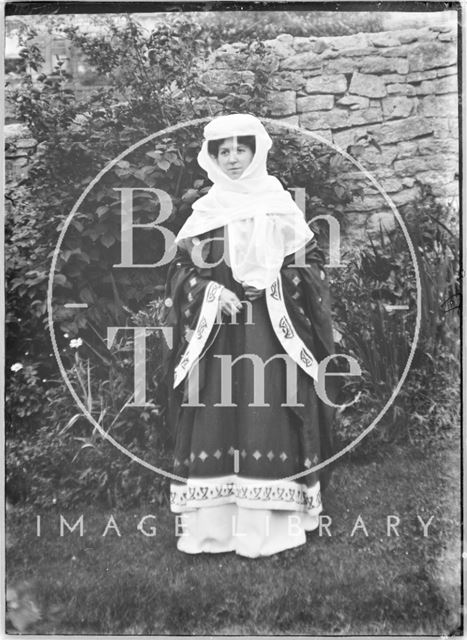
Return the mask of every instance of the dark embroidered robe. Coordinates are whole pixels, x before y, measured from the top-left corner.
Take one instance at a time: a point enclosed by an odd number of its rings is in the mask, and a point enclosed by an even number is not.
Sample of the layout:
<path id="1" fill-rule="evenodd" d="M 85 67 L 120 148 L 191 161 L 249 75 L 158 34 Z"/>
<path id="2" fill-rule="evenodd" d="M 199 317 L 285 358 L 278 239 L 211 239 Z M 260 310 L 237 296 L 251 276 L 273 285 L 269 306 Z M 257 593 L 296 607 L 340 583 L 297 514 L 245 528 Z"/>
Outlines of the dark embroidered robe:
<path id="1" fill-rule="evenodd" d="M 173 349 L 164 348 L 165 387 L 168 399 L 168 418 L 175 442 L 175 460 L 174 473 L 184 477 L 221 477 L 232 472 L 234 464 L 233 452 L 239 446 L 241 475 L 258 478 L 280 478 L 302 472 L 334 454 L 332 430 L 335 409 L 323 402 L 317 395 L 313 379 L 297 366 L 297 397 L 299 406 L 283 408 L 279 403 L 285 401 L 285 388 L 284 365 L 279 360 L 267 365 L 264 370 L 267 401 L 275 402 L 272 410 L 248 408 L 253 396 L 246 398 L 251 380 L 251 362 L 240 362 L 233 367 L 234 397 L 243 405 L 237 409 L 212 406 L 208 409 L 181 406 L 187 399 L 185 381 L 173 390 L 174 369 L 185 351 L 199 318 L 206 287 L 210 281 L 216 281 L 234 291 L 242 301 L 246 299 L 242 286 L 233 279 L 231 270 L 223 260 L 224 228 L 199 236 L 200 240 L 211 240 L 203 243 L 202 258 L 213 267 L 201 268 L 194 265 L 191 256 L 193 240 L 186 240 L 169 267 L 165 292 L 166 306 L 165 325 L 173 329 Z M 290 330 L 296 333 L 318 361 L 334 353 L 334 345 L 328 281 L 324 268 L 324 255 L 313 238 L 306 247 L 305 267 L 292 266 L 294 255 L 287 256 L 281 270 L 284 301 L 292 325 Z M 245 347 L 267 359 L 273 353 L 285 352 L 273 332 L 264 295 L 252 304 L 255 327 L 245 327 L 246 318 L 241 316 L 233 326 L 225 315 L 220 326 L 214 325 L 207 340 L 199 365 L 199 388 L 209 396 L 219 376 L 216 355 L 229 354 L 236 358 Z M 296 480 L 311 487 L 319 478 L 322 490 L 327 485 L 330 473 L 330 465 Z M 336 377 L 327 376 L 325 387 L 329 398 L 335 402 L 338 388 Z M 196 436 L 192 425 L 201 414 L 204 421 Z M 250 435 L 256 431 L 265 435 L 255 438 Z M 211 404 L 218 403 L 220 398 L 213 398 Z"/>

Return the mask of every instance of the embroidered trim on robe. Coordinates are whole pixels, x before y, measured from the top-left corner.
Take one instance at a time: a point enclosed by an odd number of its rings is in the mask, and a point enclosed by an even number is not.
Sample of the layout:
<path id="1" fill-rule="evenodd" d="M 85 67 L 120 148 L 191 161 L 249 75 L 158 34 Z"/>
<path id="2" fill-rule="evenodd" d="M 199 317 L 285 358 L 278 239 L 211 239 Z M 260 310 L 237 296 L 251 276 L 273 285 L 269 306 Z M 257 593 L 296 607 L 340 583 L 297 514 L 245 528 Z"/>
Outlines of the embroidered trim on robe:
<path id="1" fill-rule="evenodd" d="M 281 344 L 286 352 L 308 375 L 317 380 L 318 376 L 318 363 L 310 349 L 308 349 L 298 334 L 291 320 L 285 305 L 282 288 L 282 280 L 280 274 L 272 285 L 266 288 L 266 299 L 270 317 L 274 330 Z"/>
<path id="2" fill-rule="evenodd" d="M 234 502 L 239 506 L 262 509 L 271 509 L 296 510 L 318 515 L 322 510 L 321 494 L 319 480 L 311 488 L 304 484 L 300 484 L 294 481 L 280 480 L 250 479 L 235 475 L 215 478 L 189 478 L 186 484 L 171 484 L 171 493 L 170 500 L 172 512 L 179 513 L 204 506 L 211 506 Z"/>
<path id="3" fill-rule="evenodd" d="M 194 332 L 185 351 L 182 355 L 178 364 L 175 368 L 173 388 L 175 388 L 183 381 L 198 358 L 207 340 L 216 319 L 219 305 L 219 297 L 224 286 L 212 280 L 205 289 L 202 305 Z"/>

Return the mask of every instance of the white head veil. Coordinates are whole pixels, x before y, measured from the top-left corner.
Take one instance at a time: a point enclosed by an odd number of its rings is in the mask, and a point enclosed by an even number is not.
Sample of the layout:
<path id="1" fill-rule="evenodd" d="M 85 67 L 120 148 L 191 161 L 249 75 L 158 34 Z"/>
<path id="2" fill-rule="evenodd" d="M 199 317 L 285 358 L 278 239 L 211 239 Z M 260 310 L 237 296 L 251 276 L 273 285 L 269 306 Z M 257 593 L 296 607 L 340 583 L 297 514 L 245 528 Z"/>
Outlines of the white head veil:
<path id="1" fill-rule="evenodd" d="M 199 165 L 205 170 L 213 184 L 209 192 L 194 203 L 193 212 L 177 235 L 176 242 L 228 225 L 228 248 L 230 263 L 235 280 L 245 285 L 251 285 L 263 290 L 275 280 L 286 256 L 302 248 L 314 236 L 305 221 L 304 215 L 277 178 L 268 175 L 266 166 L 267 154 L 272 145 L 270 137 L 258 118 L 247 114 L 233 114 L 216 118 L 204 128 L 204 140 L 198 158 Z M 247 135 L 255 136 L 256 148 L 253 160 L 238 179 L 232 179 L 223 172 L 215 159 L 208 152 L 208 141 Z"/>

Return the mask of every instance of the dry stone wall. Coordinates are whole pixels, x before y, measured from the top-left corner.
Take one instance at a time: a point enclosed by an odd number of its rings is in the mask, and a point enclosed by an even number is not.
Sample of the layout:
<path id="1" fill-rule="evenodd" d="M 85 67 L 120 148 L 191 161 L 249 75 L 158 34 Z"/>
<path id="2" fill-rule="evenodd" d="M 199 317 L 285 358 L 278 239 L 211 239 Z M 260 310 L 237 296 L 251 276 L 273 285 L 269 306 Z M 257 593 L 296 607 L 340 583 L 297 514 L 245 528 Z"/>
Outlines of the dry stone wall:
<path id="1" fill-rule="evenodd" d="M 420 194 L 421 185 L 430 185 L 436 198 L 451 201 L 458 196 L 458 103 L 457 46 L 455 29 L 444 25 L 425 28 L 337 37 L 295 37 L 285 34 L 265 42 L 272 58 L 271 90 L 268 97 L 270 116 L 295 124 L 316 132 L 346 151 L 360 140 L 372 140 L 375 144 L 357 145 L 359 161 L 371 172 L 398 207 L 414 202 Z M 211 94 L 213 104 L 241 83 L 252 83 L 255 74 L 249 69 L 249 57 L 245 44 L 225 45 L 215 52 L 203 78 Z M 356 199 L 347 207 L 362 223 L 378 225 L 383 216 L 389 226 L 391 219 L 384 198 L 355 166 L 350 165 L 342 179 L 363 185 L 365 197 Z"/>
<path id="2" fill-rule="evenodd" d="M 458 103 L 457 46 L 455 29 L 445 25 L 397 31 L 336 37 L 295 37 L 285 34 L 265 42 L 271 64 L 270 91 L 268 97 L 269 116 L 313 130 L 345 151 L 349 149 L 387 192 L 398 208 L 417 200 L 422 185 L 430 185 L 437 199 L 453 201 L 458 198 Z M 210 94 L 209 100 L 216 114 L 216 106 L 222 108 L 218 100 L 234 89 L 238 93 L 242 83 L 254 84 L 255 76 L 247 44 L 223 45 L 214 53 L 202 78 Z M 346 207 L 355 228 L 377 229 L 382 220 L 386 226 L 393 226 L 394 220 L 382 195 L 354 165 L 347 165 L 341 172 L 341 180 L 363 187 L 364 197 L 355 199 Z M 15 124 L 6 127 L 6 160 L 7 178 L 19 177 L 24 174 L 36 144 L 24 126 Z"/>

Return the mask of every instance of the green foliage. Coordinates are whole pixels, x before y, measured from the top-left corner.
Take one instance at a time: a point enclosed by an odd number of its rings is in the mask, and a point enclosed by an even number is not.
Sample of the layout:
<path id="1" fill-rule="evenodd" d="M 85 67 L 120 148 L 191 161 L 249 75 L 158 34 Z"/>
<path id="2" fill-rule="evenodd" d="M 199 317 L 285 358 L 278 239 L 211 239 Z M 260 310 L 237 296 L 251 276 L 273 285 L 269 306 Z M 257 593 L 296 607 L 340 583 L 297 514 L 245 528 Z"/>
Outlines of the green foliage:
<path id="1" fill-rule="evenodd" d="M 406 210 L 405 223 L 415 251 L 420 279 L 421 320 L 418 340 L 411 366 L 411 370 L 395 401 L 377 429 L 358 449 L 359 456 L 374 452 L 384 440 L 407 436 L 411 441 L 424 444 L 456 436 L 459 424 L 459 390 L 458 379 L 460 368 L 459 311 L 446 305 L 446 301 L 459 295 L 459 249 L 455 234 L 448 226 L 455 218 L 455 212 L 435 202 L 428 190 L 411 210 Z M 404 235 L 397 229 L 387 235 L 381 231 L 378 244 L 373 239 L 370 246 L 357 257 L 350 258 L 347 268 L 339 274 L 332 286 L 335 302 L 334 309 L 345 353 L 353 354 L 362 367 L 363 377 L 346 385 L 350 398 L 361 395 L 358 404 L 345 410 L 338 423 L 338 434 L 342 445 L 348 444 L 372 421 L 391 395 L 407 364 L 415 331 L 417 293 L 415 272 Z M 398 305 L 407 305 L 408 311 L 391 309 Z"/>

